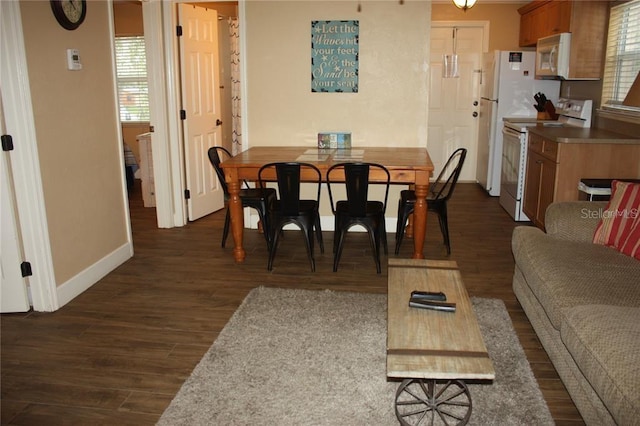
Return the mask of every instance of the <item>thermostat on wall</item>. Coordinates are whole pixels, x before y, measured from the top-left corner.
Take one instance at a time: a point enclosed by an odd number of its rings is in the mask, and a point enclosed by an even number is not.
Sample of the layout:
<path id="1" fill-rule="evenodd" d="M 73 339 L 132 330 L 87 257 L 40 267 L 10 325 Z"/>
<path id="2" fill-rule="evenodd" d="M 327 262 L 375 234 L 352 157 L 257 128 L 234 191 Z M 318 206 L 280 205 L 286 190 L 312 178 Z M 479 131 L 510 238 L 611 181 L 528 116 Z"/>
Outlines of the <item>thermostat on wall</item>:
<path id="1" fill-rule="evenodd" d="M 67 49 L 67 58 L 68 70 L 80 70 L 82 69 L 82 65 L 80 61 L 79 50 L 77 49 Z"/>

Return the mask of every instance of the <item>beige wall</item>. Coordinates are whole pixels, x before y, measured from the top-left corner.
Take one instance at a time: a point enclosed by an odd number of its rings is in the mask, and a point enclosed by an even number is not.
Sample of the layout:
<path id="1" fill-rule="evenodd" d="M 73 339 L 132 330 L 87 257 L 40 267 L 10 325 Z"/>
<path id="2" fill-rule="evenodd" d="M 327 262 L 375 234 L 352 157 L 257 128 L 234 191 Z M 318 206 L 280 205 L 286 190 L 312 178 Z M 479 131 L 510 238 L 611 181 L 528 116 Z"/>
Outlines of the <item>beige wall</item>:
<path id="1" fill-rule="evenodd" d="M 142 14 L 142 3 L 137 1 L 129 0 L 115 0 L 113 4 L 114 22 L 114 30 L 116 36 L 136 36 L 144 34 Z"/>
<path id="2" fill-rule="evenodd" d="M 426 146 L 428 93 L 427 86 L 429 39 L 430 3 L 425 1 L 409 1 L 400 6 L 396 1 L 374 2 L 362 1 L 362 11 L 357 13 L 357 2 L 297 1 L 248 1 L 246 5 L 247 55 L 247 74 L 248 136 L 250 145 L 303 145 L 316 146 L 318 131 L 347 131 L 352 133 L 353 146 Z M 359 20 L 359 93 L 311 93 L 311 20 Z"/>
<path id="3" fill-rule="evenodd" d="M 228 18 L 229 17 L 238 17 L 238 2 L 234 1 L 227 1 L 229 2 L 221 1 L 217 2 L 199 2 L 193 4 L 206 7 L 217 10 L 218 14 Z"/>
<path id="4" fill-rule="evenodd" d="M 456 7 L 450 2 L 444 3 L 434 3 L 432 6 L 432 21 L 462 21 L 466 20 L 477 21 L 489 21 L 490 26 L 489 51 L 496 50 L 533 50 L 533 48 L 522 48 L 518 46 L 519 39 L 520 17 L 517 9 L 528 2 L 516 3 L 486 3 L 480 0 L 473 7 L 464 12 Z"/>
<path id="5" fill-rule="evenodd" d="M 118 136 L 118 124 L 112 78 L 110 26 L 107 1 L 90 2 L 85 23 L 75 31 L 67 31 L 60 26 L 54 18 L 48 1 L 22 1 L 20 4 L 36 130 L 37 144 L 43 183 L 44 196 L 56 283 L 62 284 L 125 244 L 128 240 L 121 166 L 122 144 Z M 66 48 L 79 48 L 83 70 L 67 71 Z"/>

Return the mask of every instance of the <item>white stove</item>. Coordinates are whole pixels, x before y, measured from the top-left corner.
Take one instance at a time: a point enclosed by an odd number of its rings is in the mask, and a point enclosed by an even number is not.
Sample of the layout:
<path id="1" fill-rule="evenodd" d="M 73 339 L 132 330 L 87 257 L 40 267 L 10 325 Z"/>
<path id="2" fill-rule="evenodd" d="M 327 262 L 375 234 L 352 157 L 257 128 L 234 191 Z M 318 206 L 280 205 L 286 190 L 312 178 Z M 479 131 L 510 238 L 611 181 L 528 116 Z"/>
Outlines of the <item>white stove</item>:
<path id="1" fill-rule="evenodd" d="M 526 171 L 528 128 L 533 126 L 566 127 L 582 127 L 587 128 L 591 126 L 592 100 L 576 100 L 560 98 L 555 106 L 558 120 L 539 120 L 535 118 L 505 118 L 503 130 L 503 145 L 501 179 L 500 203 L 515 221 L 527 221 L 531 220 L 522 212 Z"/>
<path id="2" fill-rule="evenodd" d="M 593 100 L 573 100 L 564 98 L 560 98 L 555 106 L 558 116 L 558 120 L 541 120 L 534 118 L 527 118 L 517 117 L 504 119 L 504 126 L 511 129 L 522 133 L 527 131 L 526 128 L 528 127 L 540 125 L 552 127 L 582 127 L 587 128 L 591 127 L 591 121 Z"/>

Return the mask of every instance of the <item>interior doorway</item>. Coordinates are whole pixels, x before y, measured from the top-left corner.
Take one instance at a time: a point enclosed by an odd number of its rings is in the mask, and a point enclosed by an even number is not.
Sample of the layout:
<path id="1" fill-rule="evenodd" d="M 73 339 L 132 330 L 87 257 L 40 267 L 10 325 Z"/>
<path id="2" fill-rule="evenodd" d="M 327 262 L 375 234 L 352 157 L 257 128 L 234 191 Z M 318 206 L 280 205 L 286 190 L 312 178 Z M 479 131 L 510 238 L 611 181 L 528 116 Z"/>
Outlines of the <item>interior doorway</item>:
<path id="1" fill-rule="evenodd" d="M 434 175 L 438 174 L 449 157 L 457 148 L 467 148 L 467 157 L 459 181 L 475 182 L 478 129 L 478 111 L 482 62 L 482 54 L 488 50 L 488 23 L 484 22 L 463 21 L 457 22 L 433 21 L 431 31 L 430 73 L 429 92 L 429 110 L 428 149 L 435 168 Z M 443 77 L 443 56 L 457 54 L 458 76 L 453 78 Z"/>
<path id="2" fill-rule="evenodd" d="M 217 12 L 218 20 L 217 32 L 218 36 L 219 68 L 219 86 L 220 92 L 222 129 L 221 145 L 235 155 L 237 151 L 238 140 L 241 136 L 240 126 L 233 122 L 238 117 L 233 104 L 239 98 L 237 82 L 238 77 L 234 76 L 235 72 L 234 67 L 237 67 L 239 59 L 239 47 L 237 42 L 238 32 L 238 1 L 191 1 L 186 4 L 189 4 L 207 9 L 212 9 Z"/>
<path id="3" fill-rule="evenodd" d="M 179 59 L 181 98 L 181 118 L 185 163 L 188 221 L 194 221 L 224 207 L 224 192 L 212 167 L 208 158 L 208 151 L 213 147 L 222 146 L 222 128 L 228 125 L 222 122 L 221 107 L 221 93 L 223 86 L 220 76 L 220 64 L 219 45 L 221 41 L 218 32 L 218 15 L 216 10 L 189 4 L 178 4 Z"/>
<path id="4" fill-rule="evenodd" d="M 147 46 L 147 55 L 151 70 L 155 67 L 165 67 L 169 57 L 175 58 L 171 62 L 177 64 L 179 53 L 177 38 L 158 41 L 159 32 L 168 33 L 166 29 L 170 20 L 173 29 L 177 25 L 179 18 L 177 11 L 180 4 L 188 4 L 201 8 L 217 11 L 219 21 L 217 38 L 220 55 L 219 68 L 220 79 L 214 83 L 220 94 L 221 131 L 216 143 L 235 153 L 241 136 L 240 125 L 234 125 L 234 104 L 240 96 L 236 93 L 238 85 L 233 83 L 233 65 L 237 65 L 238 47 L 229 41 L 231 33 L 237 32 L 238 2 L 220 1 L 201 2 L 192 0 L 188 2 L 176 1 L 150 5 L 143 2 L 114 1 L 114 12 L 119 7 L 125 9 L 127 13 L 114 13 L 114 20 L 122 19 L 116 23 L 116 37 L 119 33 L 118 28 L 124 28 L 124 33 L 131 33 L 131 29 L 144 36 Z M 163 72 L 149 71 L 149 101 L 152 106 L 155 91 L 161 84 L 165 86 L 161 91 L 167 91 L 170 86 L 175 93 L 165 95 L 157 104 L 162 111 L 162 120 L 153 119 L 152 133 L 148 133 L 148 139 L 156 139 L 161 142 L 146 144 L 154 147 L 154 152 L 149 157 L 154 158 L 153 162 L 165 167 L 157 173 L 152 165 L 150 175 L 153 180 L 152 185 L 144 185 L 153 189 L 153 205 L 156 209 L 159 227 L 182 226 L 194 218 L 191 207 L 184 197 L 177 198 L 176 186 L 183 186 L 193 193 L 194 189 L 187 186 L 187 168 L 188 153 L 182 151 L 184 136 L 177 128 L 182 127 L 179 118 L 166 117 L 175 106 L 175 115 L 179 117 L 180 94 L 182 87 L 180 69 L 176 68 L 167 73 Z M 136 140 L 139 134 L 149 132 L 149 123 L 126 123 L 122 125 L 124 141 L 130 141 L 137 160 L 142 156 Z M 216 203 L 217 208 L 199 212 L 198 216 L 206 215 L 220 208 Z M 163 147 L 164 141 L 177 141 L 170 147 Z M 151 45 L 153 49 L 157 43 L 161 43 L 156 52 L 148 50 Z M 178 133 L 177 137 L 168 136 L 167 131 Z M 209 164 L 200 164 L 201 169 Z M 132 14 L 131 8 L 137 8 Z M 170 32 L 175 36 L 175 29 Z M 144 33 L 150 28 L 149 34 Z M 202 163 L 203 158 L 197 159 Z M 168 119 L 169 123 L 162 122 Z M 172 162 L 180 164 L 168 164 Z"/>

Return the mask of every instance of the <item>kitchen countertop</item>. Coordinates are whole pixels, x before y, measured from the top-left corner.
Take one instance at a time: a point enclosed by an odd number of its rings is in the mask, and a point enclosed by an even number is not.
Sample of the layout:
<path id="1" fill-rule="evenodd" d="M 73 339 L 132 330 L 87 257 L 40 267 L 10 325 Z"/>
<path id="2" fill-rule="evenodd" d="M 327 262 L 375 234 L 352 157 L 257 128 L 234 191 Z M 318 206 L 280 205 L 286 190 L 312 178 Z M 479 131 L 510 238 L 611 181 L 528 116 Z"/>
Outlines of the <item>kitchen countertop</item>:
<path id="1" fill-rule="evenodd" d="M 546 126 L 539 124 L 536 126 L 528 127 L 528 131 L 530 132 L 559 143 L 589 143 L 612 144 L 640 144 L 640 138 L 638 138 L 601 129 L 593 128 L 567 127 Z"/>

